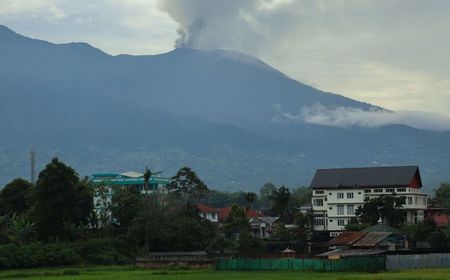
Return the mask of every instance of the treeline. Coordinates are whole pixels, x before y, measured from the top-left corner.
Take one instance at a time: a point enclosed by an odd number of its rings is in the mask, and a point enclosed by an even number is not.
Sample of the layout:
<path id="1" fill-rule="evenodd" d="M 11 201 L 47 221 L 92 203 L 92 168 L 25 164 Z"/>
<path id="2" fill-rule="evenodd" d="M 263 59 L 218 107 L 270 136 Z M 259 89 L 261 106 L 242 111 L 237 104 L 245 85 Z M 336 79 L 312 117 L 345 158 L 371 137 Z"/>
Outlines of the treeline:
<path id="1" fill-rule="evenodd" d="M 292 193 L 285 187 L 276 188 L 273 184 L 267 184 L 261 188 L 259 195 L 252 193 L 228 193 L 212 191 L 200 180 L 194 171 L 187 167 L 182 167 L 172 179 L 172 183 L 168 186 L 169 194 L 159 195 L 142 195 L 134 188 L 116 188 L 111 199 L 106 186 L 95 185 L 87 178 L 81 178 L 73 168 L 54 158 L 39 174 L 35 186 L 23 179 L 16 179 L 6 185 L 0 192 L 0 268 L 12 268 L 77 264 L 116 264 L 131 263 L 136 256 L 144 255 L 151 251 L 185 251 L 204 250 L 211 254 L 246 256 L 264 253 L 265 245 L 251 234 L 245 207 L 264 208 L 268 213 L 280 216 L 285 223 L 295 222 L 304 226 L 305 220 L 297 209 L 300 205 L 310 200 L 310 191 L 306 188 L 294 189 Z M 220 228 L 200 216 L 194 204 L 199 202 L 218 207 L 233 205 L 229 216 Z M 302 235 L 298 232 L 287 232 L 282 222 L 273 235 L 273 239 L 278 241 L 295 240 Z M 148 171 L 144 176 L 147 185 L 152 171 Z M 99 198 L 97 206 L 93 204 L 94 193 Z"/>

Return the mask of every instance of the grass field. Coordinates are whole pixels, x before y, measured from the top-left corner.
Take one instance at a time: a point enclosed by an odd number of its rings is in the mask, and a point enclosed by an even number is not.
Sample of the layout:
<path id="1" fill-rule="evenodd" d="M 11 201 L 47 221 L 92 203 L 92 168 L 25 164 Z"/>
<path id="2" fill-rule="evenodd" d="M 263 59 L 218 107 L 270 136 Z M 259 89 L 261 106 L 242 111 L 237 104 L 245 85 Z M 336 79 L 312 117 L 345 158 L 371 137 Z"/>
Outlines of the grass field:
<path id="1" fill-rule="evenodd" d="M 12 270 L 0 271 L 0 279 L 23 279 L 32 280 L 36 279 L 45 280 L 55 279 L 78 280 L 98 279 L 112 280 L 116 279 L 137 280 L 154 280 L 163 279 L 167 280 L 171 279 L 178 280 L 223 280 L 227 279 L 238 280 L 263 280 L 267 279 L 274 280 L 288 280 L 292 279 L 311 280 L 321 279 L 334 280 L 372 279 L 383 280 L 409 279 L 416 280 L 424 279 L 439 280 L 450 280 L 450 268 L 442 269 L 429 269 L 395 272 L 387 272 L 374 274 L 362 273 L 323 273 L 317 272 L 313 273 L 297 272 L 239 272 L 225 271 L 203 270 L 145 270 L 124 266 L 104 266 L 102 267 L 83 267 L 34 269 Z"/>

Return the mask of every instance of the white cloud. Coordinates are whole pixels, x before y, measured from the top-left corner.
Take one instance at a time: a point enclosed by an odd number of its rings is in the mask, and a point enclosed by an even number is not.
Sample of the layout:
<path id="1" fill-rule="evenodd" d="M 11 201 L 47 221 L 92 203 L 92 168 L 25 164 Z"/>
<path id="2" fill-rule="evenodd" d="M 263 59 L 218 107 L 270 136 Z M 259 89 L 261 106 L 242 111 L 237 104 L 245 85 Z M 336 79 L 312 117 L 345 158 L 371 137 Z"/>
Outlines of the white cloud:
<path id="1" fill-rule="evenodd" d="M 400 111 L 396 112 L 375 108 L 371 110 L 363 110 L 358 108 L 346 107 L 328 108 L 317 103 L 316 105 L 302 108 L 300 113 L 296 115 L 288 113 L 279 112 L 274 120 L 286 123 L 299 121 L 312 124 L 339 127 L 350 127 L 354 126 L 363 127 L 379 127 L 389 125 L 398 124 L 405 125 L 420 129 L 440 131 L 450 130 L 450 118 L 446 116 L 432 113 L 412 111 Z"/>
<path id="2" fill-rule="evenodd" d="M 139 0 L 119 0 L 111 1 L 107 0 L 85 1 L 53 0 L 30 0 L 26 1 L 16 0 L 0 0 L 0 24 L 4 24 L 21 34 L 58 43 L 77 41 L 85 41 L 109 53 L 114 54 L 126 53 L 131 54 L 150 54 L 168 52 L 173 46 L 173 42 L 176 37 L 176 25 L 167 14 L 157 8 L 157 1 Z"/>

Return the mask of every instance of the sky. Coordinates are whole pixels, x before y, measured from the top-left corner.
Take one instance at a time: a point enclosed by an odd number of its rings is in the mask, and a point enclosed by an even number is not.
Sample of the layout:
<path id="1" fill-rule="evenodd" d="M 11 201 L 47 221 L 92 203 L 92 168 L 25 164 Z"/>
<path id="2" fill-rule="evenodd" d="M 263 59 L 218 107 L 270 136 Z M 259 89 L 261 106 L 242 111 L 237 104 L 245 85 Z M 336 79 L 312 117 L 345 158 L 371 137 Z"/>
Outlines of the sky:
<path id="1" fill-rule="evenodd" d="M 165 53 L 176 47 L 184 47 L 204 49 L 230 49 L 254 55 L 293 78 L 322 90 L 335 93 L 397 111 L 408 112 L 405 116 L 414 117 L 414 111 L 450 116 L 450 1 L 444 0 L 208 0 L 98 0 L 94 1 L 78 0 L 0 0 L 0 23 L 23 35 L 58 43 L 67 42 L 86 42 L 113 55 L 122 53 L 140 55 Z M 348 117 L 361 112 L 346 112 Z"/>

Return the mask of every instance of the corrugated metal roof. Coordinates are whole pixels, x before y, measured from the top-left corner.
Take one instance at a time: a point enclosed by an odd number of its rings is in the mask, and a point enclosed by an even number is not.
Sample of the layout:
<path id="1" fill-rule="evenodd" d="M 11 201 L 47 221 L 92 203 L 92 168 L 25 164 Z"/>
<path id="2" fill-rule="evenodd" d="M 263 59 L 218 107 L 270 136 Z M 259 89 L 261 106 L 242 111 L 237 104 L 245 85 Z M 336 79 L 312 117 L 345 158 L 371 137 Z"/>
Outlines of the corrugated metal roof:
<path id="1" fill-rule="evenodd" d="M 340 249 L 327 252 L 318 255 L 316 256 L 322 257 L 326 257 L 332 255 L 338 255 L 342 257 L 359 256 L 375 255 L 379 255 L 384 253 L 388 251 L 389 250 L 384 249 L 380 249 L 376 248 L 378 249 Z"/>
<path id="2" fill-rule="evenodd" d="M 310 185 L 313 188 L 327 188 L 350 187 L 369 187 L 392 186 L 396 187 L 401 186 L 409 186 L 417 172 L 418 177 L 419 187 L 422 187 L 419 170 L 418 166 L 396 166 L 392 167 L 377 167 L 355 168 L 322 169 L 317 170 Z"/>
<path id="3" fill-rule="evenodd" d="M 366 232 L 345 231 L 339 235 L 328 242 L 329 247 L 330 246 L 339 246 L 350 245 L 354 243 L 358 240 L 365 236 L 368 233 Z"/>
<path id="4" fill-rule="evenodd" d="M 394 234 L 391 232 L 367 232 L 367 234 L 352 245 L 352 247 L 373 247 L 375 246 L 392 234 Z"/>

